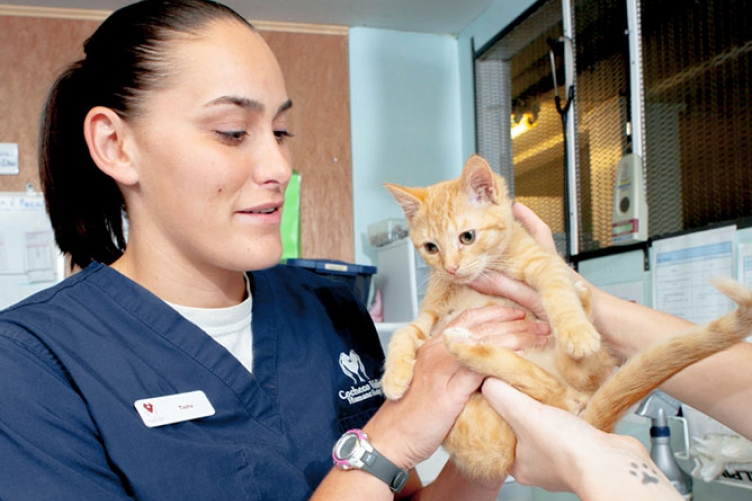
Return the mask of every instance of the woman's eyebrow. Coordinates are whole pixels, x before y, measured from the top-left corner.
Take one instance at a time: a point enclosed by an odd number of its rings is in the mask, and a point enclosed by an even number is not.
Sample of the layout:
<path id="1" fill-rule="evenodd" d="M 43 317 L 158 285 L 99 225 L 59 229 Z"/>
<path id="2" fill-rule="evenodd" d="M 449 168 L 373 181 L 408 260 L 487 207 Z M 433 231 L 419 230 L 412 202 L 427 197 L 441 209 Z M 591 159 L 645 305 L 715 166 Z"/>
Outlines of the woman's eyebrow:
<path id="1" fill-rule="evenodd" d="M 225 96 L 221 96 L 206 103 L 207 107 L 211 106 L 227 104 L 236 106 L 256 112 L 263 112 L 265 108 L 261 102 L 246 98 L 227 95 Z"/>
<path id="2" fill-rule="evenodd" d="M 293 107 L 293 102 L 291 101 L 293 100 L 289 99 L 286 101 L 278 108 L 277 115 L 281 114 L 286 111 Z"/>
<path id="3" fill-rule="evenodd" d="M 221 96 L 208 102 L 205 107 L 227 104 L 236 106 L 256 112 L 261 113 L 265 110 L 265 106 L 261 102 L 254 100 L 242 97 L 226 95 L 227 96 Z M 278 108 L 276 116 L 278 116 L 293 107 L 292 99 L 288 99 Z"/>

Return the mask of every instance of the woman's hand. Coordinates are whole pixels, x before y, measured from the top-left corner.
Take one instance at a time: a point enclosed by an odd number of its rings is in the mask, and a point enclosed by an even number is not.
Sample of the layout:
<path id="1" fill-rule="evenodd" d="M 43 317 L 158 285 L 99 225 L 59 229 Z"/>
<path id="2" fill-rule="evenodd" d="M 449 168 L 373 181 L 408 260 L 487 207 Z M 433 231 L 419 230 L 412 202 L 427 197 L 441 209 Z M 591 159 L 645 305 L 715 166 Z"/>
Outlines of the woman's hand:
<path id="1" fill-rule="evenodd" d="M 538 243 L 545 248 L 556 253 L 555 241 L 554 243 L 553 234 L 549 226 L 534 213 L 531 209 L 519 202 L 515 202 L 512 208 L 514 216 L 527 230 Z"/>
<path id="2" fill-rule="evenodd" d="M 579 482 L 576 461 L 576 455 L 581 448 L 586 448 L 602 433 L 575 416 L 557 408 L 546 406 L 499 380 L 490 378 L 483 385 L 483 394 L 491 405 L 513 428 L 517 437 L 516 458 L 511 473 L 519 483 L 526 485 L 536 485 L 551 491 L 574 491 Z"/>
<path id="3" fill-rule="evenodd" d="M 577 493 L 583 500 L 621 499 L 664 500 L 681 500 L 682 498 L 652 461 L 644 447 L 635 438 L 605 433 L 591 426 L 581 419 L 560 409 L 544 405 L 499 380 L 488 378 L 483 385 L 483 394 L 492 406 L 512 427 L 517 437 L 516 458 L 511 473 L 520 484 L 539 486 L 551 491 L 568 491 Z"/>
<path id="4" fill-rule="evenodd" d="M 366 427 L 375 447 L 397 464 L 409 468 L 428 458 L 438 449 L 471 395 L 479 389 L 484 377 L 462 366 L 447 350 L 441 336 L 437 334 L 420 347 L 414 369 L 413 379 L 405 395 L 399 401 L 387 401 Z M 468 342 L 500 345 L 515 351 L 545 344 L 549 330 L 546 324 L 525 319 L 525 311 L 503 306 L 490 306 L 464 311 L 448 325 L 447 329 L 461 330 L 469 333 Z"/>
<path id="5" fill-rule="evenodd" d="M 534 316 L 542 322 L 547 321 L 546 313 L 542 305 L 540 296 L 538 292 L 527 284 L 511 278 L 499 272 L 489 272 L 484 274 L 471 283 L 471 287 L 483 293 L 494 296 L 507 298 L 532 312 Z"/>

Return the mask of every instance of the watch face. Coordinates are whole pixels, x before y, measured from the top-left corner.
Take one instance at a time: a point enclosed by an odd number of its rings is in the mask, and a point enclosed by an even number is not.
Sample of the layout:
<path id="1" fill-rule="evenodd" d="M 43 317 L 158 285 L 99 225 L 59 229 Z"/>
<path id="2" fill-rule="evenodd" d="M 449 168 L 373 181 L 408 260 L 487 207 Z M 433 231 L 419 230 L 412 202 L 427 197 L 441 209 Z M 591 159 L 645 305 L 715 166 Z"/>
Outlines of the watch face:
<path id="1" fill-rule="evenodd" d="M 339 441 L 335 450 L 335 455 L 338 459 L 343 460 L 350 458 L 355 450 L 358 444 L 358 437 L 354 434 L 345 434 Z"/>

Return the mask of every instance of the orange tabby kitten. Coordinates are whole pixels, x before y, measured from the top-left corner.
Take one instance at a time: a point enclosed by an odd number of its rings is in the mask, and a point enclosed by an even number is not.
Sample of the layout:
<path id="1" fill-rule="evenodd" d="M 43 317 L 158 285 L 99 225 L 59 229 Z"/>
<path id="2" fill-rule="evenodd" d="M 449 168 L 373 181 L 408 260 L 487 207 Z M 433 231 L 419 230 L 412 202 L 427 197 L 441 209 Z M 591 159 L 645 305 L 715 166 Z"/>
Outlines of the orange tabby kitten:
<path id="1" fill-rule="evenodd" d="M 698 326 L 653 346 L 631 359 L 615 373 L 616 362 L 601 343 L 600 337 L 590 321 L 587 289 L 574 281 L 575 274 L 558 255 L 541 247 L 513 217 L 512 204 L 503 178 L 495 174 L 482 157 L 474 156 L 468 160 L 460 178 L 424 188 L 409 188 L 386 184 L 404 211 L 410 226 L 410 237 L 422 257 L 432 270 L 419 317 L 410 325 L 395 331 L 388 348 L 383 386 L 387 398 L 399 400 L 409 386 L 418 348 L 430 337 L 442 332 L 447 323 L 463 310 L 497 303 L 512 304 L 508 299 L 483 295 L 467 285 L 486 271 L 498 271 L 529 284 L 539 292 L 552 332 L 547 346 L 519 354 L 501 347 L 464 343 L 459 329 L 447 329 L 443 336 L 450 351 L 466 365 L 479 373 L 498 377 L 542 402 L 576 413 L 598 428 L 609 431 L 627 410 L 679 370 L 707 356 L 739 342 L 752 331 L 752 291 L 732 281 L 718 281 L 715 286 L 740 305 L 738 309 L 704 326 Z M 513 432 L 478 392 L 473 395 L 447 437 L 444 446 L 462 472 L 470 478 L 500 480 L 506 476 L 513 461 L 516 442 Z"/>

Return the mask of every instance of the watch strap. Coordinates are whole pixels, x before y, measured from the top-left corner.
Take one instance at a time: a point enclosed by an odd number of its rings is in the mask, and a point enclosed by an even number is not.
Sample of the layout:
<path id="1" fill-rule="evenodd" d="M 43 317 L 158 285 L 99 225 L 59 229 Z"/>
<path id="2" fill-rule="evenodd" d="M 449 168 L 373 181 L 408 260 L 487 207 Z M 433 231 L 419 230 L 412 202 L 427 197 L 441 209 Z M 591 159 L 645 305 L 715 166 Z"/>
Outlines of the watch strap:
<path id="1" fill-rule="evenodd" d="M 404 486 L 408 478 L 409 474 L 407 470 L 400 468 L 394 464 L 375 449 L 372 451 L 367 451 L 361 458 L 363 465 L 362 469 L 386 483 L 393 492 L 399 492 Z"/>

